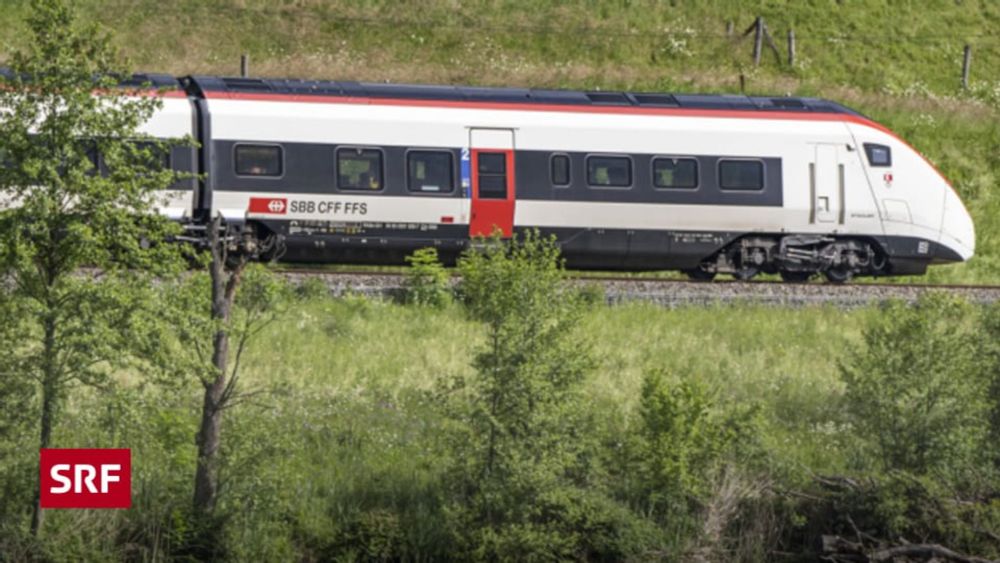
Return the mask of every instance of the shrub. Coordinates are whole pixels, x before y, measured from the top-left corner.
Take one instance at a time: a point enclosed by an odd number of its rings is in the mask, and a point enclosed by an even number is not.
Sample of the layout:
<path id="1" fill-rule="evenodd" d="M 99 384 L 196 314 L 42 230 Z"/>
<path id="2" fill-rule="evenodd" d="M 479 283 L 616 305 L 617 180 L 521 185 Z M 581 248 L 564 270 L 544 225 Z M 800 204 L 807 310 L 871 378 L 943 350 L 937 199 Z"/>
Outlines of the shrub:
<path id="1" fill-rule="evenodd" d="M 967 304 L 953 297 L 932 294 L 911 307 L 899 301 L 888 303 L 864 330 L 862 346 L 840 366 L 846 384 L 845 407 L 865 446 L 873 450 L 876 465 L 887 470 L 899 470 L 922 474 L 937 470 L 955 470 L 973 458 L 984 439 L 985 387 L 976 359 L 976 329 Z"/>
<path id="2" fill-rule="evenodd" d="M 405 257 L 410 266 L 406 274 L 405 297 L 408 303 L 424 306 L 439 307 L 446 305 L 451 300 L 451 293 L 448 273 L 439 260 L 437 250 L 433 248 L 424 248 L 416 250 L 412 255 Z"/>
<path id="3" fill-rule="evenodd" d="M 316 300 L 329 297 L 331 293 L 330 289 L 321 276 L 308 276 L 295 287 L 295 294 L 299 299 L 306 300 Z"/>
<path id="4" fill-rule="evenodd" d="M 585 305 L 578 291 L 568 285 L 555 241 L 530 233 L 507 244 L 495 237 L 463 255 L 458 264 L 463 278 L 459 289 L 469 317 L 484 324 L 487 344 L 474 356 L 475 375 L 455 388 L 463 391 L 451 413 L 457 428 L 452 443 L 454 498 L 448 513 L 462 558 L 482 560 L 546 560 L 591 558 L 622 559 L 634 553 L 647 536 L 636 519 L 603 493 L 603 484 L 593 476 L 592 447 L 585 428 L 587 407 L 578 401 L 579 385 L 593 364 L 591 347 L 575 330 Z"/>
<path id="5" fill-rule="evenodd" d="M 645 376 L 641 392 L 638 430 L 634 439 L 632 464 L 635 475 L 634 484 L 629 494 L 642 512 L 667 523 L 674 531 L 689 534 L 708 498 L 717 492 L 725 462 L 741 451 L 751 449 L 753 442 L 752 432 L 757 409 L 753 406 L 721 409 L 716 404 L 716 398 L 702 383 L 692 380 L 671 383 L 662 372 L 654 371 Z"/>

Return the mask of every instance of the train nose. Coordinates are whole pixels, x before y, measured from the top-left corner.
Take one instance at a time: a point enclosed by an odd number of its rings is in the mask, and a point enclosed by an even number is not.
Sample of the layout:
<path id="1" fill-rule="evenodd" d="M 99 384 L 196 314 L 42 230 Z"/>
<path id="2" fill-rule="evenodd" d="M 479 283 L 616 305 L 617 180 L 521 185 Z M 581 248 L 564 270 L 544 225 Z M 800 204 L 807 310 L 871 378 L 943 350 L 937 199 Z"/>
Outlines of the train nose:
<path id="1" fill-rule="evenodd" d="M 975 248 L 975 233 L 972 218 L 954 190 L 949 188 L 945 190 L 945 194 L 939 243 L 956 254 L 961 261 L 966 261 L 973 256 Z M 950 261 L 954 261 L 955 256 L 952 256 Z"/>

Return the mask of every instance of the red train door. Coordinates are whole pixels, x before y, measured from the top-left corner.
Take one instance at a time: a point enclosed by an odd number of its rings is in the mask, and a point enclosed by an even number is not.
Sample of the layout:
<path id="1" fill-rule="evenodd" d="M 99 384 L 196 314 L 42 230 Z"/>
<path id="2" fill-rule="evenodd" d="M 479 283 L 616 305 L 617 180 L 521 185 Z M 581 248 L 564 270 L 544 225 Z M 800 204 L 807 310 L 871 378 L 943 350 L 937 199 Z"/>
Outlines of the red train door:
<path id="1" fill-rule="evenodd" d="M 511 237 L 513 229 L 515 198 L 514 131 L 509 129 L 470 129 L 471 193 L 470 236 L 489 236 L 496 230 L 500 231 L 504 237 Z"/>

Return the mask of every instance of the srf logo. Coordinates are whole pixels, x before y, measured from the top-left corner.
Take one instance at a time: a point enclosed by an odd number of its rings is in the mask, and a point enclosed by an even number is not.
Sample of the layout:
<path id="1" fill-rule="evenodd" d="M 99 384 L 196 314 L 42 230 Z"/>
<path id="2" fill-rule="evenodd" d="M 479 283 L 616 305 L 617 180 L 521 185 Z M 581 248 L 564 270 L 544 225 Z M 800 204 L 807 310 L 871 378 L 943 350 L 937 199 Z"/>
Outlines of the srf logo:
<path id="1" fill-rule="evenodd" d="M 131 508 L 131 453 L 129 449 L 41 449 L 40 466 L 41 508 Z"/>

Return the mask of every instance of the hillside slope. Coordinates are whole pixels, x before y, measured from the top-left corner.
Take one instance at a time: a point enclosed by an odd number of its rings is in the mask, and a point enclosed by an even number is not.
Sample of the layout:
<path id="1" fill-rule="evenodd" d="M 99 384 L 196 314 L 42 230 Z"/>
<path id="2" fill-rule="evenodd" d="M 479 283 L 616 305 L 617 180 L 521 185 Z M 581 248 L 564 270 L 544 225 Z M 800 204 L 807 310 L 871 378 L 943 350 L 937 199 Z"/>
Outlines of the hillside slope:
<path id="1" fill-rule="evenodd" d="M 977 220 L 978 256 L 969 264 L 932 270 L 931 280 L 982 283 L 1000 280 L 1000 195 L 996 186 L 1000 165 L 1000 41 L 993 30 L 1000 29 L 1000 4 L 989 0 L 756 2 L 750 1 L 680 2 L 596 1 L 573 3 L 546 1 L 461 2 L 444 0 L 417 2 L 322 0 L 132 0 L 77 0 L 81 12 L 115 30 L 119 44 L 138 69 L 176 73 L 238 73 L 240 53 L 250 53 L 251 74 L 381 81 L 702 92 L 739 92 L 742 74 L 746 93 L 823 96 L 842 102 L 888 125 L 924 153 L 951 179 Z M 24 37 L 22 20 L 28 0 L 9 0 L 0 15 L 0 39 L 7 53 Z M 757 15 L 765 18 L 781 57 L 765 49 L 760 67 L 752 66 L 752 37 L 741 36 Z M 970 89 L 961 89 L 961 54 L 966 43 L 973 49 Z M 797 55 L 794 66 L 787 62 L 786 33 L 794 29 Z"/>

